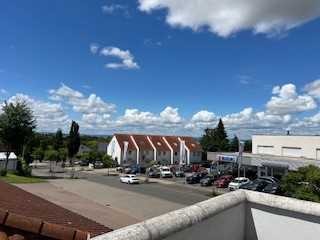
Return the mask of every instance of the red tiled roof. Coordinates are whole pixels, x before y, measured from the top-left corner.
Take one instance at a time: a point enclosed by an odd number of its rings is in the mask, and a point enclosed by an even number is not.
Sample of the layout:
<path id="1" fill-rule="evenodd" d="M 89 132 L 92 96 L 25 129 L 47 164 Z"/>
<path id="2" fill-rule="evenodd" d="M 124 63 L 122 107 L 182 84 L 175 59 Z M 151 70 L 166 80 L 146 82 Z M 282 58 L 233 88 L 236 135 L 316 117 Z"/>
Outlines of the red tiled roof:
<path id="1" fill-rule="evenodd" d="M 140 151 L 143 150 L 153 150 L 153 148 L 148 139 L 147 140 L 147 135 L 132 135 L 136 143 L 137 144 Z"/>
<path id="2" fill-rule="evenodd" d="M 159 151 L 170 151 L 169 147 L 168 146 L 165 141 L 164 141 L 162 136 L 156 136 L 150 135 L 149 137 L 155 148 Z"/>
<path id="3" fill-rule="evenodd" d="M 124 149 L 124 142 L 128 142 L 128 150 L 137 150 L 130 136 L 131 135 L 125 134 L 115 134 L 115 136 L 117 140 L 120 145 L 120 148 L 123 149 Z"/>
<path id="4" fill-rule="evenodd" d="M 182 140 L 184 140 L 187 147 L 190 151 L 202 151 L 202 147 L 201 146 L 195 139 L 191 137 L 186 137 L 184 136 L 179 138 Z"/>
<path id="5" fill-rule="evenodd" d="M 72 240 L 71 236 L 77 236 L 77 233 L 83 240 L 83 236 L 81 237 L 81 232 L 88 232 L 92 236 L 96 236 L 113 230 L 75 213 L 54 204 L 10 184 L 0 181 L 0 225 L 2 228 L 19 229 L 23 231 L 29 232 L 50 238 L 65 240 Z M 69 236 L 68 239 L 60 238 L 62 236 Z"/>
<path id="6" fill-rule="evenodd" d="M 173 150 L 174 152 L 178 152 L 180 148 L 180 142 L 177 136 L 165 136 L 165 138 Z"/>

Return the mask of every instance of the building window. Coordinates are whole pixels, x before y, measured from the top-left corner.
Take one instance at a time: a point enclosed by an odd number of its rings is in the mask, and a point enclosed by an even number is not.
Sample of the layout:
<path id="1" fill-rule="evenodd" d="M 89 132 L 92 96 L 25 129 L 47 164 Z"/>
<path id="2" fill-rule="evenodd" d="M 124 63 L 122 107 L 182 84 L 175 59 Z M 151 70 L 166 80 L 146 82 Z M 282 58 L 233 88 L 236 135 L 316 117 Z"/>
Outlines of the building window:
<path id="1" fill-rule="evenodd" d="M 132 153 L 131 149 L 130 151 L 129 149 L 128 154 L 131 155 Z"/>
<path id="2" fill-rule="evenodd" d="M 176 152 L 173 154 L 176 156 L 179 154 Z"/>
<path id="3" fill-rule="evenodd" d="M 164 150 L 163 155 L 166 155 L 166 152 Z"/>

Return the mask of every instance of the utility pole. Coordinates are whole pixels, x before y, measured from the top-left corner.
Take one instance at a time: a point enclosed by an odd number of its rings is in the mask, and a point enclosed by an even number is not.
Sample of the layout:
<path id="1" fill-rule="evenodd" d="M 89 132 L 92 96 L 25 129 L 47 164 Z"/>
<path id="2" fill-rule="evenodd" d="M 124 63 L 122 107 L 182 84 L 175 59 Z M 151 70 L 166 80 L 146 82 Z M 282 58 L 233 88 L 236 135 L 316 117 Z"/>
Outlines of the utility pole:
<path id="1" fill-rule="evenodd" d="M 242 158 L 244 147 L 244 143 L 240 141 L 239 135 L 238 137 L 237 135 L 238 141 L 238 177 L 240 177 L 241 168 L 242 162 Z"/>

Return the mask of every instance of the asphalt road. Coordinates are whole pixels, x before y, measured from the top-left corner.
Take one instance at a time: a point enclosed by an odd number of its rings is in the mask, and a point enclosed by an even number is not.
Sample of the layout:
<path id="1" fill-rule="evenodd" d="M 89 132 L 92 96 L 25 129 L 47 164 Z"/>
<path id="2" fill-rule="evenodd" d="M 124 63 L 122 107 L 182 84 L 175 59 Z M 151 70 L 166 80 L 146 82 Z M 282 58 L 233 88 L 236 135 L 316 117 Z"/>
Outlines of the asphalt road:
<path id="1" fill-rule="evenodd" d="M 194 190 L 183 186 L 173 185 L 165 185 L 157 183 L 143 183 L 136 185 L 131 185 L 125 184 L 120 182 L 119 177 L 111 176 L 104 176 L 88 173 L 81 173 L 81 176 L 83 176 L 89 181 L 128 191 L 150 196 L 172 202 L 185 205 L 190 205 L 202 201 L 209 199 L 209 198 L 205 193 Z"/>

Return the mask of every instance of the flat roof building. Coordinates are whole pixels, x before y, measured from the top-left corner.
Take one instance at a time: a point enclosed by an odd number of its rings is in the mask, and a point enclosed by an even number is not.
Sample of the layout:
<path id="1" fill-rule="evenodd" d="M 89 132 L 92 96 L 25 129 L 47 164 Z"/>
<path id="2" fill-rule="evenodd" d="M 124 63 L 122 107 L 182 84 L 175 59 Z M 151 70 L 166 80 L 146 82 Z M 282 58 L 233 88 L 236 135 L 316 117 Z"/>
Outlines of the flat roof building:
<path id="1" fill-rule="evenodd" d="M 292 157 L 296 157 L 316 160 L 320 160 L 320 136 L 309 136 L 287 135 L 252 135 L 252 153 L 255 154 L 272 155 L 277 156 Z"/>

